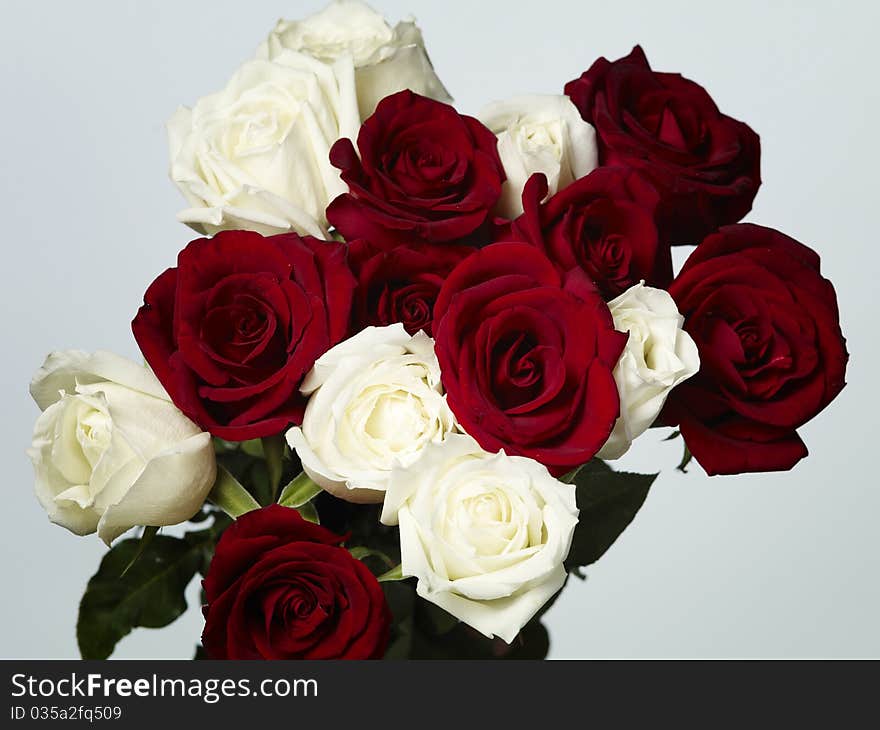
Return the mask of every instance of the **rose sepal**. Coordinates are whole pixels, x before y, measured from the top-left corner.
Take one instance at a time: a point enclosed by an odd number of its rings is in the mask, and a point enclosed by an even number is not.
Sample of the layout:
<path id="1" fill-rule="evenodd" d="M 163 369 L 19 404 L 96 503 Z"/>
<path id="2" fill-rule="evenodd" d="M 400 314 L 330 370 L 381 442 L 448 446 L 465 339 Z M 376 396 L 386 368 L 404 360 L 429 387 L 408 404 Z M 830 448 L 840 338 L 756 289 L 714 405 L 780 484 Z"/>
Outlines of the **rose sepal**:
<path id="1" fill-rule="evenodd" d="M 208 496 L 208 500 L 213 504 L 223 510 L 226 514 L 235 519 L 246 513 L 260 508 L 260 504 L 256 500 L 245 488 L 225 467 L 218 465 L 217 472 L 217 478 Z"/>

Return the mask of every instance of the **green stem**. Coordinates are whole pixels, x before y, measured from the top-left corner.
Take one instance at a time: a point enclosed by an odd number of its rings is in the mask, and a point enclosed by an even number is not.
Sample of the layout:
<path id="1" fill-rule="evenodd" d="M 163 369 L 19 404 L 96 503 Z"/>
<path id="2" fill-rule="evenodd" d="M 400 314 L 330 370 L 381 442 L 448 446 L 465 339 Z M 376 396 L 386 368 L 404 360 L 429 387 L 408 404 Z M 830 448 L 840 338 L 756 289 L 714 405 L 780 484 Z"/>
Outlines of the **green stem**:
<path id="1" fill-rule="evenodd" d="M 265 437 L 261 440 L 266 461 L 269 480 L 269 484 L 271 496 L 271 502 L 275 502 L 278 496 L 278 490 L 280 485 L 283 472 L 283 461 L 285 442 L 283 435 L 279 434 L 269 437 Z"/>

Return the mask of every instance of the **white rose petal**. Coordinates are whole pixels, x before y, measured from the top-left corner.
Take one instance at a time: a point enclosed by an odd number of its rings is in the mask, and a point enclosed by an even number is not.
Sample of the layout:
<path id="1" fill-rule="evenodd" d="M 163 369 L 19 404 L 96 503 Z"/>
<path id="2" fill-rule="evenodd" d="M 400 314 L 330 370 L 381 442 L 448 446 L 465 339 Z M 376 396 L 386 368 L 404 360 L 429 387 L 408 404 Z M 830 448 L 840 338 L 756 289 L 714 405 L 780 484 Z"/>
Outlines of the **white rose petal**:
<path id="1" fill-rule="evenodd" d="M 614 370 L 614 376 L 618 387 L 621 413 L 608 440 L 596 456 L 603 459 L 618 459 L 628 450 L 633 440 L 650 427 L 662 409 L 669 392 L 680 383 L 698 372 L 700 365 L 697 347 L 689 334 L 682 329 L 684 319 L 680 314 L 672 297 L 664 290 L 644 286 L 643 282 L 628 289 L 608 304 L 617 330 L 629 333 L 627 344 Z"/>
<path id="2" fill-rule="evenodd" d="M 498 152 L 507 177 L 496 211 L 506 218 L 514 218 L 523 212 L 521 197 L 524 185 L 532 174 L 540 172 L 547 177 L 550 196 L 592 171 L 599 164 L 594 128 L 582 119 L 577 109 L 568 97 L 557 95 L 536 95 L 519 97 L 489 104 L 477 116 L 498 138 Z"/>
<path id="3" fill-rule="evenodd" d="M 328 160 L 330 147 L 341 137 L 355 138 L 360 122 L 354 85 L 354 71 L 350 58 L 328 64 L 302 53 L 284 49 L 271 59 L 254 59 L 242 65 L 222 91 L 200 99 L 192 109 L 181 107 L 168 122 L 171 176 L 190 206 L 178 214 L 178 219 L 205 235 L 228 229 L 247 229 L 267 235 L 291 231 L 326 238 L 325 208 L 332 199 L 348 189 Z"/>
<path id="4" fill-rule="evenodd" d="M 422 331 L 411 337 L 400 323 L 382 327 L 369 327 L 332 348 L 319 359 L 302 384 L 301 392 L 309 397 L 302 425 L 288 430 L 287 441 L 300 457 L 305 472 L 322 488 L 345 500 L 355 502 L 381 502 L 393 466 L 415 462 L 426 444 L 441 441 L 457 427 L 442 390 L 439 365 L 433 350 L 433 341 Z"/>
<path id="5" fill-rule="evenodd" d="M 578 517 L 574 486 L 555 480 L 545 467 L 528 458 L 485 453 L 471 437 L 454 433 L 441 442 L 428 445 L 414 464 L 394 468 L 387 490 L 381 519 L 384 524 L 399 524 L 403 575 L 418 577 L 417 592 L 423 599 L 431 601 L 487 636 L 497 636 L 510 643 L 520 630 L 564 583 L 566 573 L 563 564 L 568 554 Z"/>
<path id="6" fill-rule="evenodd" d="M 433 69 L 420 31 L 413 21 L 400 22 L 393 29 L 381 15 L 360 0 L 335 0 L 324 9 L 302 20 L 280 20 L 264 42 L 257 49 L 257 58 L 273 59 L 286 50 L 301 52 L 326 63 L 335 63 L 344 58 L 353 64 L 361 120 L 371 115 L 381 98 L 406 89 L 449 104 L 452 100 Z"/>
<path id="7" fill-rule="evenodd" d="M 96 532 L 107 544 L 135 525 L 165 526 L 180 523 L 192 517 L 202 505 L 216 478 L 216 462 L 210 437 L 183 415 L 172 403 L 157 379 L 148 369 L 109 352 L 62 351 L 50 354 L 31 382 L 31 395 L 43 410 L 35 425 L 32 447 L 27 451 L 35 468 L 36 495 L 52 521 L 80 535 Z"/>

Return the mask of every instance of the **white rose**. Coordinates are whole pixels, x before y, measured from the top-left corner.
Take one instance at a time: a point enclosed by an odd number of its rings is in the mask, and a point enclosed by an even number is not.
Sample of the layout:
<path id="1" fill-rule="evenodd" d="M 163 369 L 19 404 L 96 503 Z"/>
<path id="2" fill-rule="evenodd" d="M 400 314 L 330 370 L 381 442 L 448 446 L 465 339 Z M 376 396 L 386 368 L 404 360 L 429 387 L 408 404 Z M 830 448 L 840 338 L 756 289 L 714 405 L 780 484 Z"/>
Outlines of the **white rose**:
<path id="1" fill-rule="evenodd" d="M 598 154 L 594 128 L 582 119 L 577 109 L 568 97 L 556 95 L 535 95 L 518 97 L 493 103 L 483 108 L 478 117 L 498 138 L 497 149 L 507 177 L 496 209 L 499 214 L 508 218 L 514 218 L 523 212 L 521 197 L 524 185 L 532 174 L 539 172 L 546 176 L 549 189 L 548 195 L 552 195 L 593 170 L 598 164 Z"/>
<path id="2" fill-rule="evenodd" d="M 159 382 L 148 369 L 110 352 L 63 351 L 50 354 L 31 382 L 30 392 L 43 412 L 36 422 L 32 446 L 27 452 L 35 468 L 37 498 L 48 513 L 50 520 L 82 536 L 96 531 L 107 544 L 135 525 L 164 526 L 184 522 L 198 511 L 215 481 L 216 465 L 210 435 L 203 432 L 173 405 Z"/>
<path id="3" fill-rule="evenodd" d="M 287 441 L 300 457 L 304 470 L 313 481 L 336 496 L 351 502 L 381 502 L 393 466 L 413 464 L 427 444 L 441 441 L 456 428 L 455 419 L 446 402 L 440 382 L 440 369 L 433 348 L 433 340 L 422 331 L 411 337 L 400 323 L 382 327 L 370 327 L 332 348 L 319 359 L 301 386 L 301 392 L 309 397 L 302 425 L 288 430 Z"/>
<path id="4" fill-rule="evenodd" d="M 417 593 L 489 637 L 498 636 L 510 644 L 519 631 L 564 584 L 566 572 L 562 564 L 568 554 L 578 517 L 574 486 L 555 480 L 541 464 L 523 457 L 486 453 L 469 435 L 452 434 L 442 443 L 427 446 L 418 462 L 407 468 L 395 468 L 387 490 L 381 521 L 386 524 L 399 524 L 403 575 L 418 577 Z"/>
<path id="5" fill-rule="evenodd" d="M 246 229 L 269 235 L 290 230 L 326 238 L 325 210 L 330 200 L 348 189 L 328 160 L 330 147 L 341 137 L 355 138 L 360 125 L 351 64 L 328 65 L 302 53 L 283 51 L 271 60 L 251 60 L 242 65 L 222 91 L 200 99 L 192 109 L 181 106 L 168 123 L 172 178 L 191 206 L 178 214 L 178 219 L 204 234 L 212 235 L 223 229 Z"/>
<path id="6" fill-rule="evenodd" d="M 323 10 L 299 21 L 279 20 L 267 39 L 257 49 L 257 57 L 273 59 L 285 49 L 306 53 L 320 60 L 331 63 L 346 59 L 354 65 L 360 115 L 363 120 L 371 115 L 381 98 L 406 89 L 449 104 L 452 100 L 433 69 L 420 31 L 413 21 L 400 22 L 392 29 L 381 15 L 360 0 L 335 0 Z"/>
<path id="7" fill-rule="evenodd" d="M 675 386 L 698 372 L 700 365 L 697 347 L 689 334 L 682 329 L 684 320 L 669 292 L 639 284 L 631 287 L 608 304 L 617 330 L 630 333 L 627 344 L 613 372 L 620 397 L 620 415 L 608 440 L 597 455 L 603 459 L 617 459 L 629 449 L 632 441 L 650 427 L 662 409 L 668 394 Z"/>

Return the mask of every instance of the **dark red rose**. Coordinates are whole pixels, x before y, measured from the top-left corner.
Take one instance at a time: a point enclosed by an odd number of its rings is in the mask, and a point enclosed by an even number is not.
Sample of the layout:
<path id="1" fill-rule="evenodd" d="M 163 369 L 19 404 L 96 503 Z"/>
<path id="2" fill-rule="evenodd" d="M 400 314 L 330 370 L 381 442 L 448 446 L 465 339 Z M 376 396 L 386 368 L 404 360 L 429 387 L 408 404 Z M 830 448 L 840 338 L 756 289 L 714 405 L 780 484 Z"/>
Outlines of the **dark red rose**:
<path id="1" fill-rule="evenodd" d="M 641 280 L 652 286 L 665 288 L 673 278 L 669 245 L 661 244 L 653 216 L 659 197 L 652 185 L 640 174 L 623 168 L 598 168 L 586 176 L 574 182 L 542 203 L 547 193 L 546 178 L 540 174 L 530 177 L 523 191 L 524 213 L 511 225 L 511 236 L 534 244 L 541 248 L 562 273 L 576 267 L 582 270 L 596 283 L 605 299 L 612 299 Z"/>
<path id="2" fill-rule="evenodd" d="M 613 62 L 601 57 L 579 78 L 568 83 L 564 89 L 584 118 L 596 128 L 601 164 L 629 167 L 643 171 L 663 195 L 660 209 L 661 229 L 672 243 L 694 243 L 721 225 L 737 222 L 749 211 L 760 184 L 760 145 L 758 136 L 745 124 L 721 113 L 708 93 L 699 85 L 679 75 L 652 71 L 642 49 L 637 45 L 629 55 Z"/>
<path id="3" fill-rule="evenodd" d="M 203 584 L 205 594 L 203 646 L 211 659 L 381 659 L 388 641 L 391 617 L 381 586 L 366 566 L 341 545 L 345 538 L 303 519 L 296 510 L 275 504 L 240 516 L 221 536 Z"/>
<path id="4" fill-rule="evenodd" d="M 486 449 L 530 457 L 544 464 L 557 476 L 588 461 L 604 445 L 619 413 L 619 398 L 612 372 L 628 337 L 614 330 L 611 314 L 591 281 L 578 268 L 562 275 L 539 249 L 527 243 L 495 243 L 471 255 L 452 271 L 441 290 L 434 309 L 435 346 L 450 407 L 466 431 Z"/>
<path id="5" fill-rule="evenodd" d="M 452 245 L 436 246 L 420 244 L 404 245 L 385 251 L 360 239 L 350 246 L 349 261 L 358 283 L 354 309 L 354 329 L 359 330 L 367 326 L 385 326 L 400 321 L 411 335 L 421 330 L 432 336 L 433 310 L 437 295 L 447 275 L 458 263 L 475 250 L 469 247 Z"/>
<path id="6" fill-rule="evenodd" d="M 808 453 L 796 430 L 830 403 L 845 385 L 845 371 L 848 355 L 840 327 L 836 296 L 832 284 L 821 276 L 819 256 L 809 248 L 775 230 L 751 224 L 729 226 L 706 238 L 694 251 L 669 289 L 685 319 L 685 328 L 697 344 L 701 360 L 700 373 L 671 391 L 663 417 L 665 423 L 678 424 L 689 450 L 710 475 L 789 469 Z"/>
<path id="7" fill-rule="evenodd" d="M 357 140 L 360 157 L 349 139 L 339 139 L 330 150 L 331 163 L 338 168 L 350 191 L 335 198 L 327 209 L 328 220 L 348 239 L 363 238 L 378 246 L 389 248 L 418 241 L 431 243 L 457 241 L 479 244 L 491 209 L 499 198 L 505 176 L 496 148 L 496 137 L 476 119 L 458 114 L 453 107 L 405 90 L 383 99 L 361 128 Z"/>
<path id="8" fill-rule="evenodd" d="M 269 436 L 301 420 L 305 403 L 297 387 L 320 355 L 347 336 L 355 280 L 347 265 L 345 245 L 290 233 L 266 237 L 253 232 L 225 231 L 210 239 L 195 239 L 178 256 L 178 266 L 161 274 L 146 292 L 143 305 L 132 323 L 133 333 L 147 361 L 175 403 L 190 418 L 215 436 L 234 441 Z"/>

